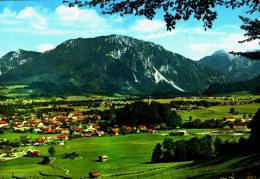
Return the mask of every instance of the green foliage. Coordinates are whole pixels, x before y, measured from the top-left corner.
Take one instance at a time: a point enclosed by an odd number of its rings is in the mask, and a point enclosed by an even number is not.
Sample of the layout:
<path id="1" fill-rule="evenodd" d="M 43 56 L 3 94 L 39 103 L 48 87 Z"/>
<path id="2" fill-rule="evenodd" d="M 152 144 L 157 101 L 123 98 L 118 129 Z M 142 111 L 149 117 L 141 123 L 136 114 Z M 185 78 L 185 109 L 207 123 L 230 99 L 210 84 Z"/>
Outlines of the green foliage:
<path id="1" fill-rule="evenodd" d="M 48 156 L 44 156 L 42 159 L 42 161 L 38 163 L 44 165 L 49 164 L 51 160 Z"/>
<path id="2" fill-rule="evenodd" d="M 208 135 L 200 139 L 198 138 L 193 138 L 187 141 L 183 140 L 181 140 L 174 142 L 171 138 L 167 138 L 163 140 L 162 147 L 162 156 L 158 154 L 161 154 L 160 146 L 157 144 L 154 149 L 154 151 L 152 157 L 152 161 L 155 162 L 157 161 L 157 163 L 162 162 L 186 161 L 191 160 L 199 160 L 211 158 L 214 154 L 214 148 L 212 147 L 213 143 L 212 137 Z M 159 158 L 161 159 L 159 162 Z"/>
<path id="3" fill-rule="evenodd" d="M 194 16 L 194 19 L 203 21 L 205 30 L 207 28 L 211 28 L 214 20 L 217 18 L 217 12 L 216 8 L 220 6 L 227 8 L 239 8 L 242 6 L 248 6 L 249 8 L 248 14 L 259 11 L 259 6 L 258 1 L 245 0 L 222 0 L 200 1 L 183 1 L 173 0 L 169 1 L 167 0 L 145 1 L 135 0 L 129 1 L 121 0 L 117 1 L 111 0 L 91 0 L 87 1 L 79 0 L 64 0 L 63 2 L 71 7 L 76 6 L 83 7 L 81 6 L 99 7 L 102 9 L 102 13 L 111 15 L 114 14 L 119 14 L 122 16 L 132 14 L 136 16 L 143 16 L 150 20 L 154 18 L 158 12 L 162 12 L 168 30 L 175 29 L 176 22 L 182 20 L 188 20 Z"/>
<path id="4" fill-rule="evenodd" d="M 54 146 L 50 146 L 52 147 L 49 147 L 48 152 L 50 156 L 54 156 L 56 152 L 56 150 Z"/>
<path id="5" fill-rule="evenodd" d="M 72 153 L 66 153 L 62 154 L 62 158 L 65 159 L 73 159 L 74 161 L 74 159 L 79 157 L 79 154 L 75 152 L 70 152 Z"/>
<path id="6" fill-rule="evenodd" d="M 181 118 L 176 112 L 172 112 L 170 108 L 167 105 L 158 103 L 159 102 L 151 102 L 151 104 L 139 101 L 131 104 L 127 104 L 124 108 L 120 109 L 116 112 L 116 123 L 120 125 L 127 125 L 136 126 L 142 124 L 148 125 L 150 127 L 164 123 L 165 123 L 167 127 L 174 128 L 178 127 L 176 126 L 181 126 Z"/>
<path id="7" fill-rule="evenodd" d="M 248 127 L 251 128 L 251 133 L 249 139 L 249 141 L 253 143 L 258 146 L 260 146 L 260 107 L 254 116 L 251 122 L 249 123 Z"/>
<path id="8" fill-rule="evenodd" d="M 152 156 L 151 162 L 153 163 L 157 163 L 161 161 L 161 158 L 163 153 L 161 152 L 163 152 L 162 149 L 162 145 L 159 143 L 157 143 L 153 151 Z"/>

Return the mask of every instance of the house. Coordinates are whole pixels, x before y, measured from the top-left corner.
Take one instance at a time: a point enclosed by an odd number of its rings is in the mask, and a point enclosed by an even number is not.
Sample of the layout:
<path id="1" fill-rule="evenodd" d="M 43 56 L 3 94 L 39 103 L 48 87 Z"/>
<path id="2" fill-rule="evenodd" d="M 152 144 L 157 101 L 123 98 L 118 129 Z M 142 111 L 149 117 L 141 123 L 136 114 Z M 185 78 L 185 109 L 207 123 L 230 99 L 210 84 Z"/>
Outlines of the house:
<path id="1" fill-rule="evenodd" d="M 147 129 L 146 125 L 138 125 L 138 128 L 142 131 L 143 130 L 147 130 Z"/>
<path id="2" fill-rule="evenodd" d="M 225 120 L 229 122 L 235 122 L 236 119 L 232 116 L 224 116 L 224 120 Z"/>
<path id="3" fill-rule="evenodd" d="M 104 135 L 104 131 L 99 131 L 97 132 L 98 136 L 100 136 Z"/>
<path id="4" fill-rule="evenodd" d="M 37 134 L 37 133 L 41 133 L 42 131 L 42 130 L 38 128 L 34 128 L 32 131 L 32 133 Z"/>
<path id="5" fill-rule="evenodd" d="M 87 133 L 83 135 L 86 137 L 92 137 L 93 134 L 91 133 Z"/>
<path id="6" fill-rule="evenodd" d="M 153 134 L 155 134 L 156 130 L 154 129 L 148 129 L 148 133 Z"/>
<path id="7" fill-rule="evenodd" d="M 99 161 L 102 162 L 107 162 L 108 158 L 108 156 L 106 155 L 100 155 L 99 157 Z"/>
<path id="8" fill-rule="evenodd" d="M 37 143 L 42 144 L 46 143 L 47 141 L 48 140 L 44 137 L 40 138 L 39 137 L 36 141 Z"/>
<path id="9" fill-rule="evenodd" d="M 50 134 L 55 134 L 56 132 L 56 130 L 54 129 L 48 129 L 47 133 Z"/>
<path id="10" fill-rule="evenodd" d="M 94 128 L 97 130 L 100 130 L 101 126 L 100 125 L 96 125 Z"/>
<path id="11" fill-rule="evenodd" d="M 31 151 L 27 151 L 26 156 L 29 157 L 39 157 L 40 155 L 40 151 L 38 150 L 35 150 Z"/>
<path id="12" fill-rule="evenodd" d="M 96 178 L 100 176 L 101 176 L 100 172 L 96 171 L 93 171 L 89 172 L 89 178 Z"/>
<path id="13" fill-rule="evenodd" d="M 113 133 L 116 135 L 118 135 L 120 131 L 120 129 L 118 128 L 112 128 L 111 131 Z"/>
<path id="14" fill-rule="evenodd" d="M 64 140 L 62 141 L 67 140 L 69 139 L 69 138 L 68 134 L 59 134 L 55 137 L 60 141 Z"/>
<path id="15" fill-rule="evenodd" d="M 64 141 L 58 141 L 58 145 L 64 145 L 65 144 Z"/>
<path id="16" fill-rule="evenodd" d="M 147 133 L 148 131 L 147 127 L 145 126 L 147 125 L 142 124 L 144 125 L 138 125 L 138 130 L 139 128 L 140 132 L 144 132 Z"/>
<path id="17" fill-rule="evenodd" d="M 30 126 L 28 127 L 34 127 L 38 126 L 38 124 L 42 121 L 38 120 L 34 120 L 30 121 L 28 125 Z"/>
<path id="18" fill-rule="evenodd" d="M 3 128 L 8 126 L 9 124 L 5 121 L 0 121 L 0 128 Z"/>
<path id="19" fill-rule="evenodd" d="M 168 133 L 170 134 L 168 135 L 175 136 L 183 136 L 187 135 L 187 134 L 186 130 L 179 130 L 177 131 Z"/>

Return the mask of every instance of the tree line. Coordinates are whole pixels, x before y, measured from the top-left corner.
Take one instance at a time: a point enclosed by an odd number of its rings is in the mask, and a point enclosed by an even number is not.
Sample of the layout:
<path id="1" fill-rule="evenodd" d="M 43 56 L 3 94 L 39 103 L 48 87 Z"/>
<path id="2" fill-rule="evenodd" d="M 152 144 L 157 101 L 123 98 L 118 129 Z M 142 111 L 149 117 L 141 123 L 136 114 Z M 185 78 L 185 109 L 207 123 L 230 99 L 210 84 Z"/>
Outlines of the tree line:
<path id="1" fill-rule="evenodd" d="M 236 155 L 244 153 L 255 153 L 260 152 L 260 107 L 249 124 L 249 126 L 251 129 L 251 133 L 249 139 L 241 138 L 240 137 L 239 141 L 229 141 L 227 140 L 223 142 L 220 138 L 213 139 L 212 137 L 208 135 L 202 138 L 195 137 L 189 140 L 182 140 L 174 142 L 172 138 L 165 138 L 162 144 L 158 143 L 155 146 L 152 153 L 151 161 L 152 163 L 169 162 L 185 161 L 210 159 L 210 158 L 218 156 L 225 156 Z"/>

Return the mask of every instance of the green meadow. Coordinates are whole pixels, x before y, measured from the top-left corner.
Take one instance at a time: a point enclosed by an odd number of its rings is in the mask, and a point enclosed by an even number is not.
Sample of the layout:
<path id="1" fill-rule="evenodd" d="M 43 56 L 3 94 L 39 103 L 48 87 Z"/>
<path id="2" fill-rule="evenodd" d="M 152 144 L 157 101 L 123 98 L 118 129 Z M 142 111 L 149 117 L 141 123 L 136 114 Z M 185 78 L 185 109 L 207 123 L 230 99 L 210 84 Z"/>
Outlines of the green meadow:
<path id="1" fill-rule="evenodd" d="M 203 173 L 200 168 L 194 167 L 188 167 L 193 161 L 187 162 L 161 163 L 162 164 L 149 164 L 154 145 L 159 142 L 161 143 L 166 136 L 145 134 L 129 134 L 131 135 L 109 136 L 102 137 L 80 138 L 66 141 L 64 146 L 55 146 L 56 154 L 53 164 L 44 165 L 36 164 L 42 159 L 38 158 L 34 158 L 22 157 L 17 159 L 6 161 L 0 163 L 0 169 L 1 173 L 0 178 L 9 178 L 13 172 L 15 176 L 37 177 L 36 176 L 40 177 L 39 172 L 49 175 L 56 175 L 58 174 L 63 176 L 70 176 L 74 178 L 86 177 L 89 171 L 94 170 L 101 172 L 102 177 L 115 177 L 130 178 L 150 176 L 161 178 L 158 173 L 165 175 L 165 178 L 170 178 L 174 177 L 181 178 L 187 176 L 196 176 Z M 61 154 L 68 152 L 78 152 L 82 158 L 73 160 L 69 159 L 62 159 Z M 43 145 L 45 146 L 32 147 L 37 150 L 40 150 L 42 155 L 47 155 L 48 151 L 49 145 Z M 106 162 L 98 162 L 98 155 L 108 155 L 110 159 Z M 193 137 L 194 135 L 190 135 L 182 137 L 172 136 L 167 136 L 172 138 L 175 140 L 187 139 Z M 213 166 L 208 167 L 204 167 L 205 175 L 207 175 L 208 170 L 214 170 Z M 190 132 L 194 134 L 198 132 L 204 132 L 210 130 L 205 130 L 191 130 Z M 225 139 L 234 140 L 234 136 L 227 136 L 223 135 L 222 138 Z M 228 164 L 224 164 L 220 167 L 228 169 L 229 165 Z M 239 159 L 231 161 L 233 163 L 239 162 Z M 66 170 L 69 170 L 68 175 L 66 175 Z M 189 170 L 193 173 L 184 172 Z"/>
<path id="2" fill-rule="evenodd" d="M 201 119 L 201 121 L 212 119 L 223 119 L 223 117 L 229 115 L 233 116 L 237 119 L 242 119 L 245 112 L 246 115 L 247 113 L 247 117 L 245 118 L 248 118 L 248 114 L 250 114 L 254 115 L 258 108 L 260 108 L 260 103 L 253 103 L 251 104 L 236 105 L 220 106 L 214 106 L 206 108 L 199 108 L 201 109 L 186 111 L 188 110 L 182 110 L 178 111 L 178 114 L 180 114 L 182 118 L 183 121 L 187 121 L 189 120 L 189 116 L 192 116 L 192 119 Z M 230 114 L 229 111 L 232 107 L 236 109 L 238 112 L 238 114 L 234 115 Z"/>

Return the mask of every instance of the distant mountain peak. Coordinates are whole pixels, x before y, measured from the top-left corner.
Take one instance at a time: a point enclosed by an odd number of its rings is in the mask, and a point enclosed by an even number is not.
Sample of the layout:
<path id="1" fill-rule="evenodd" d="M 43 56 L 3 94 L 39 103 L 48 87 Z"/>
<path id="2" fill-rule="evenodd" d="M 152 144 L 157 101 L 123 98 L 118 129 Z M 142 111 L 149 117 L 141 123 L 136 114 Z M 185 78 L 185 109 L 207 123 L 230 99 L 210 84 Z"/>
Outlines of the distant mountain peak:
<path id="1" fill-rule="evenodd" d="M 198 61 L 198 63 L 213 69 L 228 76 L 232 81 L 241 81 L 248 80 L 255 77 L 260 73 L 259 68 L 260 70 L 260 62 L 256 62 L 248 60 L 243 57 L 233 56 L 235 55 L 230 54 L 224 50 L 219 50 L 215 52 L 210 56 L 207 56 Z"/>

